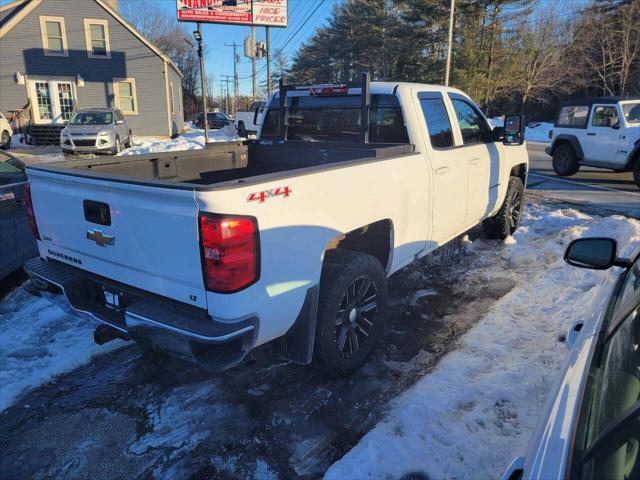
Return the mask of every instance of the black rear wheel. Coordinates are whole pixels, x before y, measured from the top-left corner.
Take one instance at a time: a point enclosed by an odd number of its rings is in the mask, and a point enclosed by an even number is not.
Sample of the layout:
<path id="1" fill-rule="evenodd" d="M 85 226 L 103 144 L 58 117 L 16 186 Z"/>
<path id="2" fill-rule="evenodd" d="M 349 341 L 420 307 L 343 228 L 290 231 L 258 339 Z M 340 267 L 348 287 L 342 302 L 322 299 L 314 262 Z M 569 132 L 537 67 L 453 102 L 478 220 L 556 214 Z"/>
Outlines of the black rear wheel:
<path id="1" fill-rule="evenodd" d="M 634 181 L 639 188 L 640 186 L 640 156 L 636 156 L 633 172 L 633 175 Z"/>
<path id="2" fill-rule="evenodd" d="M 342 376 L 348 375 L 363 365 L 371 354 L 383 330 L 387 300 L 387 286 L 386 275 L 379 261 L 373 257 L 364 253 L 345 250 L 328 251 L 329 258 L 325 261 L 321 282 L 314 356 L 317 363 L 332 374 Z"/>
<path id="3" fill-rule="evenodd" d="M 555 172 L 558 176 L 571 176 L 578 172 L 580 167 L 577 160 L 573 147 L 568 144 L 561 144 L 553 151 L 552 165 Z"/>

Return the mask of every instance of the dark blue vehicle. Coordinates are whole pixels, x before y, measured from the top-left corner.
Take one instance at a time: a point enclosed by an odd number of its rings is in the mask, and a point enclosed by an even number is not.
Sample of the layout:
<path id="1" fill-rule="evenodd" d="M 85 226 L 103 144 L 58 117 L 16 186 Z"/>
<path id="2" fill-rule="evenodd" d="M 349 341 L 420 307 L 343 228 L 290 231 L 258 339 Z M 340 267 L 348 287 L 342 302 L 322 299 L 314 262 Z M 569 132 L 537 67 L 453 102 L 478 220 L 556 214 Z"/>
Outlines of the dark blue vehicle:
<path id="1" fill-rule="evenodd" d="M 25 197 L 24 187 L 27 183 L 24 163 L 9 153 L 0 150 L 0 282 L 8 275 L 21 267 L 25 261 L 38 255 L 36 240 L 30 226 Z"/>

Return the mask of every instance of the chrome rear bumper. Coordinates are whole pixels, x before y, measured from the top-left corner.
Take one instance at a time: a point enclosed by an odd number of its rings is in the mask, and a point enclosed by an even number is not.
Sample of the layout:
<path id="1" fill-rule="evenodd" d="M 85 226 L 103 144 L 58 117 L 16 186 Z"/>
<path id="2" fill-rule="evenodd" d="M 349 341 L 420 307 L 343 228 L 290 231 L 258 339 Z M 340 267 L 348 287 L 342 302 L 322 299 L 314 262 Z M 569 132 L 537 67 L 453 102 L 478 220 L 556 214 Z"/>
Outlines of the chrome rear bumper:
<path id="1" fill-rule="evenodd" d="M 38 257 L 25 262 L 24 267 L 32 282 L 48 300 L 59 306 L 67 313 L 104 323 L 136 341 L 215 370 L 223 370 L 239 364 L 255 344 L 259 322 L 256 317 L 244 318 L 232 323 L 217 321 L 210 317 L 205 310 L 199 309 L 95 275 L 57 261 L 43 259 Z M 117 292 L 123 300 L 122 308 L 109 307 L 104 301 L 104 291 Z"/>

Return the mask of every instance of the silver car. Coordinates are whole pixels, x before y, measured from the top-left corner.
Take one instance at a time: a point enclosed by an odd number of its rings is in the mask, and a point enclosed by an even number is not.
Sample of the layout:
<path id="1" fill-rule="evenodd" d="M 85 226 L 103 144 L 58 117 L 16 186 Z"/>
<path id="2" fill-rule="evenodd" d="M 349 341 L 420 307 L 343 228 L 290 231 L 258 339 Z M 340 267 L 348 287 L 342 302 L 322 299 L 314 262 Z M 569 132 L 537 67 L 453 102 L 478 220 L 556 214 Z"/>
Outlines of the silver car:
<path id="1" fill-rule="evenodd" d="M 79 154 L 99 153 L 118 154 L 123 148 L 130 148 L 132 141 L 132 132 L 126 121 L 124 114 L 119 109 L 109 108 L 80 109 L 73 115 L 61 132 L 60 142 L 64 155 Z"/>

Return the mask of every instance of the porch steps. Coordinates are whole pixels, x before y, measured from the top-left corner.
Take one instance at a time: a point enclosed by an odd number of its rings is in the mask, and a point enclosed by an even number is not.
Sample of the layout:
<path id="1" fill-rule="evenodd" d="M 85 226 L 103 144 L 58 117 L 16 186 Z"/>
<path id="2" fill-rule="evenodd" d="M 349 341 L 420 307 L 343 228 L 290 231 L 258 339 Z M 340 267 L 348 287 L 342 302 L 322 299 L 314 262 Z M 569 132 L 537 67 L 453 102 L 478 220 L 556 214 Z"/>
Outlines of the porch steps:
<path id="1" fill-rule="evenodd" d="M 31 124 L 29 131 L 30 143 L 34 145 L 57 145 L 60 141 L 60 133 L 64 126 L 65 125 L 39 125 Z"/>

